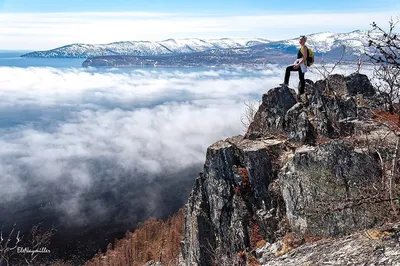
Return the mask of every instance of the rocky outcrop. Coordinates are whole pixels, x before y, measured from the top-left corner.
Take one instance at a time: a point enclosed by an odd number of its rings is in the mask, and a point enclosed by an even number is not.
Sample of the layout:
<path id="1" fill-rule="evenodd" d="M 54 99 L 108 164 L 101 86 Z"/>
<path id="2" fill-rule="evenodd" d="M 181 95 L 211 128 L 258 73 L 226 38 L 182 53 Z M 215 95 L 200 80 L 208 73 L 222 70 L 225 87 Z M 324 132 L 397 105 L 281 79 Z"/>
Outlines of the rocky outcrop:
<path id="1" fill-rule="evenodd" d="M 268 243 L 262 247 L 256 250 L 256 256 L 260 265 L 265 266 L 287 266 L 310 265 L 400 265 L 400 223 L 388 224 L 383 228 L 362 231 L 348 236 L 337 239 L 329 239 L 327 238 L 302 244 L 301 246 L 294 249 L 290 249 L 287 253 L 277 256 L 281 248 L 287 244 L 280 242 L 272 244 Z"/>
<path id="2" fill-rule="evenodd" d="M 365 75 L 355 73 L 346 77 L 342 75 L 333 75 L 324 80 L 314 82 L 308 80 L 306 88 L 306 97 L 305 101 L 301 103 L 297 103 L 293 94 L 294 91 L 284 87 L 273 89 L 263 96 L 262 104 L 259 109 L 244 138 L 255 139 L 261 136 L 267 132 L 279 132 L 285 135 L 289 140 L 314 145 L 319 137 L 330 138 L 337 138 L 350 135 L 354 132 L 354 125 L 351 121 L 368 117 L 370 118 L 362 105 L 356 102 L 360 99 L 369 106 L 378 107 L 381 102 L 376 95 L 374 88 Z"/>
<path id="3" fill-rule="evenodd" d="M 292 89 L 285 87 L 274 88 L 264 95 L 260 106 L 244 137 L 239 136 L 216 142 L 208 148 L 204 168 L 198 176 L 185 208 L 185 231 L 182 243 L 182 255 L 186 265 L 237 265 L 239 255 L 242 265 L 251 256 L 255 256 L 266 265 L 287 265 L 271 263 L 281 260 L 257 253 L 253 251 L 264 242 L 266 247 L 271 247 L 289 231 L 304 237 L 341 237 L 355 231 L 372 227 L 381 222 L 390 209 L 387 198 L 379 198 L 385 183 L 382 170 L 383 157 L 390 158 L 390 150 L 394 142 L 389 140 L 381 141 L 381 133 L 387 137 L 393 137 L 388 130 L 372 120 L 372 109 L 380 107 L 383 112 L 386 106 L 377 104 L 384 101 L 377 94 L 365 75 L 354 74 L 349 76 L 333 75 L 324 80 L 315 82 L 307 81 L 305 99 L 299 99 Z M 376 149 L 368 148 L 380 139 Z M 375 138 L 373 132 L 379 132 Z"/>
<path id="4" fill-rule="evenodd" d="M 286 205 L 286 212 L 292 231 L 302 235 L 323 236 L 340 236 L 345 235 L 357 229 L 369 228 L 378 222 L 376 216 L 359 203 L 364 201 L 371 187 L 380 187 L 381 167 L 373 158 L 365 154 L 354 151 L 352 147 L 341 142 L 330 142 L 319 146 L 300 149 L 296 151 L 293 157 L 282 169 L 279 174 L 282 192 Z"/>
<path id="5" fill-rule="evenodd" d="M 263 95 L 262 99 L 262 103 L 259 108 L 255 116 L 254 120 L 249 126 L 248 131 L 246 135 L 248 139 L 254 139 L 268 132 L 283 132 L 284 124 L 284 118 L 288 110 L 292 108 L 296 103 L 294 92 L 286 87 L 278 87 L 271 90 L 266 94 Z"/>
<path id="6" fill-rule="evenodd" d="M 360 94 L 366 97 L 371 97 L 377 94 L 374 88 L 366 75 L 358 74 L 359 73 L 354 73 L 344 78 L 345 78 L 347 91 L 348 94 L 354 96 L 358 94 Z"/>
<path id="7" fill-rule="evenodd" d="M 275 232 L 278 232 L 278 223 L 284 207 L 279 205 L 279 199 L 271 199 L 270 185 L 274 177 L 274 171 L 272 161 L 275 152 L 282 151 L 284 142 L 275 140 L 253 141 L 245 140 L 241 137 L 235 137 L 214 144 L 208 148 L 204 168 L 197 178 L 185 210 L 185 235 L 183 245 L 183 254 L 186 265 L 211 265 L 217 260 L 226 261 L 235 256 L 239 250 L 243 250 L 250 246 L 254 231 L 253 224 L 257 224 L 261 236 L 270 241 L 276 240 Z M 220 257 L 222 253 L 226 257 Z"/>

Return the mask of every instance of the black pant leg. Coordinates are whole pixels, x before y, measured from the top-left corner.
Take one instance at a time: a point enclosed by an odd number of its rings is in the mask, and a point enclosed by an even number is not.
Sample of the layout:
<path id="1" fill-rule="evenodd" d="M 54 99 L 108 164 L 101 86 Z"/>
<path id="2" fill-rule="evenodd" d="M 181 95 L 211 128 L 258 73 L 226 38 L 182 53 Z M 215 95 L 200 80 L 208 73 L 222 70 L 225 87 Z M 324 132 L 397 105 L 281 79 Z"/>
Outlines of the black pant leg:
<path id="1" fill-rule="evenodd" d="M 300 67 L 298 68 L 300 83 L 299 94 L 304 94 L 305 92 L 305 73 L 302 72 Z"/>
<path id="2" fill-rule="evenodd" d="M 293 68 L 295 67 L 292 65 L 288 66 L 286 69 L 284 83 L 288 85 L 289 84 L 290 72 L 292 71 L 296 71 L 298 70 Z"/>

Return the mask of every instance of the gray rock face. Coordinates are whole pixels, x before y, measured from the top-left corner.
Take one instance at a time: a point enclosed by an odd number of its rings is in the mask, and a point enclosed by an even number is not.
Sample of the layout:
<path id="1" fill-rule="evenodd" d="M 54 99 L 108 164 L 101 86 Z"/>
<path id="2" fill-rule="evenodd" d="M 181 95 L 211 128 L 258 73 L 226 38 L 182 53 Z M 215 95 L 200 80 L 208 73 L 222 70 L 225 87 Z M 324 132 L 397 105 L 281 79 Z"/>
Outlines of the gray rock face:
<path id="1" fill-rule="evenodd" d="M 278 149 L 283 143 L 278 141 L 267 142 L 244 140 L 240 136 L 222 141 L 220 141 L 209 147 L 204 168 L 198 177 L 185 209 L 185 235 L 183 245 L 183 255 L 186 265 L 211 265 L 218 260 L 226 261 L 232 258 L 236 258 L 237 252 L 250 246 L 251 232 L 250 225 L 252 221 L 258 222 L 264 238 L 274 241 L 273 232 L 277 230 L 277 210 L 283 206 L 275 206 L 269 192 L 269 185 L 274 177 L 271 161 L 271 155 L 267 149 Z M 226 257 L 222 259 L 221 254 Z"/>
<path id="2" fill-rule="evenodd" d="M 361 74 L 357 73 L 353 73 L 345 78 L 346 81 L 346 85 L 348 94 L 353 95 L 353 96 L 359 94 L 364 95 L 362 96 L 371 97 L 373 96 L 377 93 L 366 75 Z"/>
<path id="3" fill-rule="evenodd" d="M 312 95 L 310 99 L 310 104 L 307 109 L 309 109 L 312 114 L 315 118 L 316 124 L 317 135 L 322 137 L 333 138 L 337 138 L 342 136 L 343 131 L 341 127 L 340 121 L 344 119 L 357 118 L 357 105 L 355 99 L 351 97 L 349 97 L 345 94 L 340 97 L 335 97 L 335 96 L 323 93 L 319 93 L 324 86 L 317 82 L 315 85 L 317 89 L 315 94 Z"/>
<path id="4" fill-rule="evenodd" d="M 287 112 L 284 118 L 284 129 L 288 134 L 288 140 L 303 142 L 311 144 L 315 144 L 315 139 L 316 141 L 317 134 L 316 130 L 310 120 L 306 111 L 302 103 L 298 103 L 291 107 Z"/>
<path id="5" fill-rule="evenodd" d="M 294 96 L 294 92 L 290 91 L 288 87 L 278 87 L 271 90 L 266 94 L 263 95 L 262 102 L 256 115 L 253 121 L 250 125 L 246 136 L 250 136 L 254 132 L 262 133 L 269 132 L 283 132 L 284 117 L 289 109 L 293 107 L 296 103 Z"/>
<path id="6" fill-rule="evenodd" d="M 306 100 L 302 103 L 297 103 L 294 91 L 285 87 L 275 88 L 263 95 L 263 101 L 250 126 L 244 138 L 253 139 L 263 136 L 265 132 L 269 133 L 276 133 L 285 135 L 289 140 L 314 145 L 318 137 L 331 138 L 337 138 L 350 135 L 354 132 L 354 125 L 348 122 L 354 119 L 367 119 L 372 116 L 357 102 L 356 94 L 361 101 L 373 104 L 373 106 L 377 106 L 383 101 L 381 96 L 377 96 L 373 87 L 365 75 L 355 73 L 346 77 L 342 75 L 331 75 L 327 79 L 318 81 L 314 83 L 309 80 L 306 84 Z"/>
<path id="7" fill-rule="evenodd" d="M 334 74 L 324 81 L 307 82 L 306 91 L 306 99 L 298 99 L 293 90 L 285 87 L 275 88 L 263 95 L 262 103 L 244 137 L 235 137 L 213 144 L 207 151 L 205 165 L 197 179 L 184 211 L 185 219 L 184 239 L 182 243 L 182 255 L 186 265 L 236 265 L 238 251 L 254 249 L 254 240 L 261 239 L 273 243 L 283 235 L 290 231 L 302 236 L 339 237 L 360 229 L 369 228 L 378 223 L 377 217 L 381 217 L 368 201 L 382 191 L 382 170 L 373 153 L 363 153 L 347 140 L 347 136 L 358 136 L 358 141 L 365 142 L 359 136 L 369 134 L 367 141 L 379 141 L 381 135 L 389 136 L 383 127 L 378 128 L 368 111 L 371 106 L 378 108 L 382 99 L 377 94 L 365 75 L 355 74 L 346 77 Z M 276 244 L 268 244 L 268 248 L 257 255 L 259 261 L 268 265 L 297 265 L 296 260 L 284 261 L 275 258 L 271 250 L 276 250 Z M 393 142 L 390 146 L 379 147 L 375 150 L 387 158 L 393 149 Z M 311 261 L 318 265 L 325 263 L 315 255 Z M 354 250 L 343 250 L 344 253 L 357 254 Z M 344 265 L 345 260 L 338 259 L 340 263 L 331 265 Z M 308 262 L 305 254 L 299 261 Z M 373 203 L 378 210 L 383 204 Z M 337 248 L 330 244 L 329 248 Z M 393 258 L 400 256 L 396 253 Z"/>
<path id="8" fill-rule="evenodd" d="M 332 241 L 331 239 L 324 239 L 310 243 L 306 243 L 299 247 L 281 256 L 275 256 L 278 249 L 277 244 L 268 244 L 256 250 L 258 260 L 262 266 L 287 266 L 310 265 L 377 265 L 397 266 L 400 265 L 400 223 L 389 225 L 388 228 L 379 228 L 372 231 L 366 231 L 358 233 Z"/>
<path id="9" fill-rule="evenodd" d="M 334 92 L 337 96 L 348 95 L 354 96 L 359 94 L 365 97 L 372 97 L 377 93 L 366 75 L 357 73 L 353 73 L 352 75 L 346 76 L 335 74 L 328 76 L 328 78 L 324 80 L 318 81 L 316 82 L 323 85 L 324 90 L 329 90 L 327 91 Z"/>
<path id="10" fill-rule="evenodd" d="M 361 201 L 372 186 L 379 187 L 381 175 L 381 169 L 375 160 L 364 154 L 356 152 L 350 147 L 340 142 L 331 142 L 320 146 L 297 151 L 292 159 L 284 166 L 279 174 L 283 197 L 286 204 L 286 214 L 293 231 L 305 235 L 329 236 L 333 237 L 340 236 L 361 228 L 368 228 L 377 222 L 371 213 L 355 203 Z"/>

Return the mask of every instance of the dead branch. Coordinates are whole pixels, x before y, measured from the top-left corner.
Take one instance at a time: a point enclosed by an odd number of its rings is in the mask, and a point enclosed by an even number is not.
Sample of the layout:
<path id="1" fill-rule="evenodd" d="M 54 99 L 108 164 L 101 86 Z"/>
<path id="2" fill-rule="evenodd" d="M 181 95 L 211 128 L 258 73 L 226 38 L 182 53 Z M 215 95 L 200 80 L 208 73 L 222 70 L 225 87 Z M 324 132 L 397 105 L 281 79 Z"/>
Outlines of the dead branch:
<path id="1" fill-rule="evenodd" d="M 342 63 L 346 51 L 346 47 L 344 46 L 343 45 L 342 52 L 340 58 L 336 61 L 335 61 L 331 67 L 328 67 L 328 65 L 325 61 L 323 57 L 322 56 L 321 63 L 317 66 L 313 68 L 324 78 L 322 79 L 326 79 L 332 74 L 336 67 Z"/>
<path id="2" fill-rule="evenodd" d="M 3 236 L 3 232 L 4 228 L 3 226 L 0 232 L 0 265 L 2 265 L 2 262 L 5 262 L 7 266 L 8 266 L 11 258 L 16 252 L 16 250 L 23 237 L 21 236 L 20 235 L 20 231 L 18 231 L 15 237 L 13 236 L 16 229 L 16 223 L 14 223 L 8 235 L 9 236 Z"/>
<path id="3" fill-rule="evenodd" d="M 391 206 L 394 213 L 397 218 L 398 216 L 398 210 L 396 205 L 394 201 L 393 193 L 394 193 L 393 185 L 393 181 L 395 177 L 397 170 L 396 172 L 396 167 L 398 155 L 399 145 L 399 141 L 400 137 L 397 137 L 397 140 L 396 147 L 393 154 L 392 169 L 391 173 L 389 177 L 389 193 L 391 201 Z"/>
<path id="4" fill-rule="evenodd" d="M 261 103 L 260 101 L 256 102 L 258 101 L 247 100 L 249 101 L 244 101 L 245 107 L 245 112 L 241 117 L 241 122 L 244 128 L 244 131 L 248 131 L 247 130 L 250 125 L 254 120 L 254 117 L 257 111 L 258 107 Z"/>

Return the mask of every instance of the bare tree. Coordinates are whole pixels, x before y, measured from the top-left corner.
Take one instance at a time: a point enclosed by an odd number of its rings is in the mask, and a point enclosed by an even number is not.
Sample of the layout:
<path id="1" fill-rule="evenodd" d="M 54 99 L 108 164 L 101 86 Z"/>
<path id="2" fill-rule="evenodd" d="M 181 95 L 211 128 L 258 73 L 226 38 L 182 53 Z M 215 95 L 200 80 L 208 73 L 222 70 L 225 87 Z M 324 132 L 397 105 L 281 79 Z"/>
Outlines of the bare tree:
<path id="1" fill-rule="evenodd" d="M 40 224 L 38 225 L 34 225 L 31 229 L 28 237 L 24 240 L 20 231 L 16 231 L 16 223 L 14 223 L 7 236 L 4 232 L 4 228 L 1 229 L 0 234 L 0 266 L 21 265 L 38 265 L 39 260 L 38 256 L 44 252 L 50 252 L 46 249 L 50 244 L 51 239 L 55 231 L 55 229 L 46 230 L 42 229 Z"/>
<path id="2" fill-rule="evenodd" d="M 378 89 L 378 92 L 382 95 L 385 100 L 386 104 L 388 104 L 390 113 L 394 114 L 395 113 L 399 113 L 399 109 L 395 104 L 399 102 L 400 98 L 399 88 L 400 84 L 400 68 L 392 65 L 382 64 L 383 65 L 376 66 L 374 70 L 373 74 L 375 81 L 375 85 Z"/>
<path id="3" fill-rule="evenodd" d="M 376 81 L 376 85 L 380 93 L 385 96 L 386 103 L 390 105 L 390 112 L 399 114 L 400 112 L 399 108 L 394 104 L 399 102 L 400 98 L 400 39 L 399 35 L 394 32 L 395 28 L 399 21 L 399 19 L 395 22 L 392 18 L 389 22 L 389 29 L 385 30 L 374 22 L 372 24 L 372 29 L 368 33 L 368 42 L 369 50 L 367 53 L 371 61 L 375 66 L 374 73 L 374 77 Z"/>
<path id="4" fill-rule="evenodd" d="M 244 128 L 245 133 L 252 122 L 253 122 L 254 118 L 259 106 L 261 105 L 261 102 L 260 101 L 248 100 L 249 101 L 244 101 L 245 107 L 245 112 L 241 117 L 241 122 Z"/>
<path id="5" fill-rule="evenodd" d="M 27 252 L 25 257 L 24 259 L 27 265 L 34 265 L 33 263 L 37 261 L 38 257 L 42 253 L 47 251 L 47 247 L 50 245 L 51 239 L 54 234 L 56 230 L 52 228 L 48 230 L 44 230 L 41 226 L 41 224 L 37 225 L 35 225 L 31 228 L 28 240 L 26 244 L 27 244 L 31 252 Z"/>
<path id="6" fill-rule="evenodd" d="M 4 230 L 3 226 L 0 232 L 0 266 L 4 265 L 9 266 L 10 264 L 10 259 L 16 254 L 16 250 L 18 246 L 22 239 L 22 235 L 21 237 L 20 232 L 21 231 L 15 232 L 16 228 L 16 224 L 14 222 L 14 224 L 8 235 L 5 235 L 3 231 Z"/>
<path id="7" fill-rule="evenodd" d="M 346 47 L 344 45 L 342 48 L 341 54 L 339 59 L 330 64 L 329 64 L 325 61 L 324 57 L 322 57 L 320 63 L 317 65 L 314 64 L 312 70 L 311 68 L 311 72 L 318 73 L 323 79 L 327 79 L 340 64 L 342 64 L 346 51 Z"/>
<path id="8" fill-rule="evenodd" d="M 360 55 L 357 60 L 356 65 L 356 73 L 359 74 L 362 68 L 364 63 L 362 59 L 362 56 Z"/>
<path id="9" fill-rule="evenodd" d="M 400 47 L 400 39 L 398 35 L 394 31 L 394 30 L 399 21 L 399 19 L 396 21 L 390 18 L 389 23 L 389 29 L 385 30 L 379 26 L 374 22 L 371 24 L 373 29 L 368 32 L 368 46 L 373 50 L 368 54 L 371 60 L 375 64 L 386 64 L 395 66 L 400 67 L 400 57 L 399 53 Z"/>
<path id="10" fill-rule="evenodd" d="M 393 212 L 398 218 L 400 215 L 398 210 L 399 204 L 395 201 L 397 197 L 395 189 L 400 185 L 395 183 L 399 180 L 399 151 L 400 129 L 400 108 L 399 104 L 400 96 L 400 39 L 399 35 L 395 33 L 395 28 L 400 20 L 399 17 L 396 21 L 392 19 L 389 20 L 389 27 L 387 31 L 374 22 L 371 24 L 372 28 L 368 33 L 368 48 L 367 55 L 375 66 L 374 73 L 375 84 L 384 101 L 388 106 L 389 114 L 372 110 L 373 115 L 396 136 L 396 144 L 391 155 L 391 158 L 387 158 L 391 165 L 390 170 L 386 172 L 387 188 Z"/>

